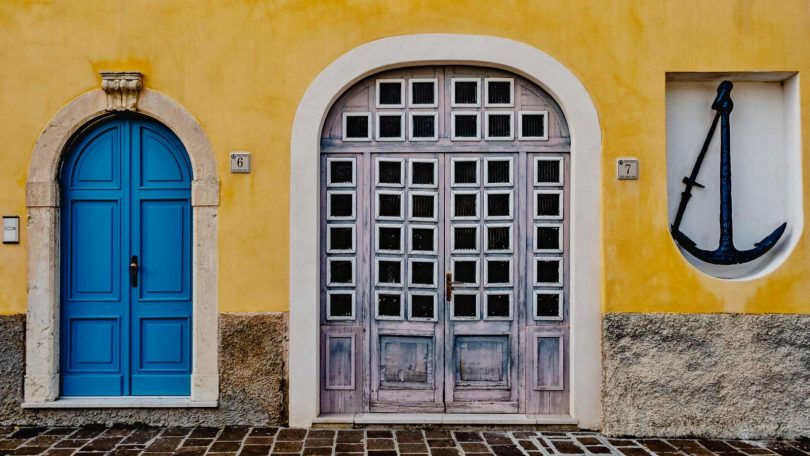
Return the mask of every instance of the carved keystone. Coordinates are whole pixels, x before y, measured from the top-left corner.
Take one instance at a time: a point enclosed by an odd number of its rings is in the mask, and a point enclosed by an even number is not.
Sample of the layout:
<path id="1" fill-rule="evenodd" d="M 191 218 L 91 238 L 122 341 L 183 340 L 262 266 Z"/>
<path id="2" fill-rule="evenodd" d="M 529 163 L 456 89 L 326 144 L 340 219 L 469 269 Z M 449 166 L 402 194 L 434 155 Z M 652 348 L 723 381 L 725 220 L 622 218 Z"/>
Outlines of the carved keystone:
<path id="1" fill-rule="evenodd" d="M 143 75 L 138 72 L 101 72 L 102 80 L 102 89 L 106 93 L 107 111 L 136 111 L 139 93 L 143 87 L 142 79 Z"/>

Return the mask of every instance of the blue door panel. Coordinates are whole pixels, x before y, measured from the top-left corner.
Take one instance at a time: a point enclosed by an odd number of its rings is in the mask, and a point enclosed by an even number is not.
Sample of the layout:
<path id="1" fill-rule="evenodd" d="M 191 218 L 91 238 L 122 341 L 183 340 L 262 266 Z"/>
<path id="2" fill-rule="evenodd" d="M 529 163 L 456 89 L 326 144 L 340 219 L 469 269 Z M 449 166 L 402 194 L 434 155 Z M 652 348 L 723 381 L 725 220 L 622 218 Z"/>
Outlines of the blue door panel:
<path id="1" fill-rule="evenodd" d="M 74 189 L 82 188 L 103 189 L 120 189 L 122 176 L 122 153 L 121 149 L 122 125 L 108 124 L 88 134 L 83 141 L 74 148 L 75 162 L 70 175 L 61 182 L 68 182 L 70 187 Z"/>
<path id="2" fill-rule="evenodd" d="M 188 201 L 178 200 L 158 201 L 141 201 L 140 225 L 142 268 L 144 272 L 143 282 L 140 288 L 140 298 L 144 300 L 165 299 L 190 301 L 190 270 L 185 266 L 189 261 L 190 233 L 189 225 L 190 219 Z"/>
<path id="3" fill-rule="evenodd" d="M 90 301 L 109 300 L 120 302 L 121 298 L 120 292 L 121 282 L 118 267 L 121 263 L 121 240 L 120 205 L 119 201 L 97 201 L 76 200 L 68 202 L 70 211 L 69 226 L 70 237 L 68 253 L 71 261 L 70 273 L 69 296 L 71 301 L 84 300 Z"/>
<path id="4" fill-rule="evenodd" d="M 72 146 L 62 171 L 63 194 L 62 213 L 62 269 L 61 364 L 63 396 L 189 395 L 191 366 L 191 210 L 190 199 L 191 167 L 182 144 L 170 130 L 150 120 L 132 117 L 120 117 L 99 122 L 82 135 Z M 131 284 L 129 262 L 136 255 L 139 265 L 137 287 Z"/>

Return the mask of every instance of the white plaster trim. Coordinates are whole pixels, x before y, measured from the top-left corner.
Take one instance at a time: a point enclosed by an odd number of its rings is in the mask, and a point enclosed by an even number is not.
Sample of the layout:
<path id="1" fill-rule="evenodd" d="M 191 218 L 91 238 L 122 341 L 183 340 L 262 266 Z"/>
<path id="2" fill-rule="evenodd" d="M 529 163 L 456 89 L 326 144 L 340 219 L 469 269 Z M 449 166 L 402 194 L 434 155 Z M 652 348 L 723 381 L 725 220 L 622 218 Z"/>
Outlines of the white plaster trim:
<path id="1" fill-rule="evenodd" d="M 432 414 L 384 413 L 358 413 L 356 414 L 325 414 L 314 419 L 312 424 L 375 424 L 379 425 L 394 424 L 423 424 L 470 425 L 486 424 L 494 425 L 578 425 L 577 420 L 565 415 L 504 414 Z"/>
<path id="2" fill-rule="evenodd" d="M 59 191 L 58 176 L 63 153 L 72 135 L 86 123 L 108 113 L 106 94 L 100 88 L 81 95 L 58 112 L 41 133 L 34 148 L 29 167 L 26 201 L 28 209 L 28 309 L 26 325 L 26 370 L 23 402 L 30 408 L 33 404 L 54 403 L 59 393 L 59 292 L 60 288 Z M 202 128 L 193 116 L 175 101 L 156 91 L 143 88 L 138 99 L 138 112 L 156 119 L 172 130 L 184 145 L 191 161 L 194 179 L 192 183 L 193 228 L 193 291 L 193 335 L 191 403 L 215 402 L 218 397 L 218 307 L 217 254 L 217 213 L 219 201 L 219 183 L 214 152 Z"/>
<path id="3" fill-rule="evenodd" d="M 141 397 L 71 397 L 60 398 L 51 402 L 24 402 L 21 408 L 28 409 L 65 409 L 88 408 L 206 408 L 217 407 L 218 401 L 195 401 L 188 398 L 149 396 L 143 396 Z"/>
<path id="4" fill-rule="evenodd" d="M 309 427 L 319 415 L 319 354 L 319 251 L 319 219 L 318 192 L 312 190 L 319 188 L 319 145 L 321 129 L 331 105 L 347 89 L 366 76 L 388 69 L 413 65 L 462 64 L 496 67 L 522 75 L 547 90 L 560 105 L 566 117 L 572 138 L 571 153 L 571 318 L 571 415 L 583 428 L 596 429 L 600 426 L 601 348 L 600 330 L 602 277 L 601 270 L 601 132 L 595 107 L 585 88 L 571 72 L 550 56 L 526 44 L 502 38 L 475 35 L 421 34 L 386 38 L 362 45 L 341 56 L 320 73 L 307 89 L 297 110 L 291 137 L 290 299 L 290 367 L 289 424 L 294 427 Z"/>

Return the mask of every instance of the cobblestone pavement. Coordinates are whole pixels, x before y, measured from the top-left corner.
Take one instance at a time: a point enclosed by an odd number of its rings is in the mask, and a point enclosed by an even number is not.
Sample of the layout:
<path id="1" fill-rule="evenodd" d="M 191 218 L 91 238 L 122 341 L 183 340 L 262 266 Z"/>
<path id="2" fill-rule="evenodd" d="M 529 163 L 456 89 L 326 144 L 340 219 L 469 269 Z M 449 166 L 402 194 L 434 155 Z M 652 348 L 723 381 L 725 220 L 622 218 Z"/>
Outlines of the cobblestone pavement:
<path id="1" fill-rule="evenodd" d="M 232 427 L 217 428 L 96 427 L 67 428 L 61 427 L 0 427 L 0 455 L 29 455 L 42 454 L 56 456 L 81 455 L 229 455 L 378 456 L 396 456 L 401 453 L 416 456 L 470 456 L 613 455 L 621 456 L 674 455 L 704 456 L 769 455 L 797 456 L 810 454 L 810 441 L 754 441 L 732 440 L 609 438 L 596 433 L 584 432 L 403 430 L 339 430 Z"/>

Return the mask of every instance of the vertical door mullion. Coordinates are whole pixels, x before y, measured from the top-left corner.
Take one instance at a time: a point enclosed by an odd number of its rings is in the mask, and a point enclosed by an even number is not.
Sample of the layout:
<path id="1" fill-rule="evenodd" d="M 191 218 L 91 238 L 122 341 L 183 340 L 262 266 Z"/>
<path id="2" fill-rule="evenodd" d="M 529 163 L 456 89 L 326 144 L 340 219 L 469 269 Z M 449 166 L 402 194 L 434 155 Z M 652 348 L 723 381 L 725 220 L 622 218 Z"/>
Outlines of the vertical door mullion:
<path id="1" fill-rule="evenodd" d="M 138 219 L 135 208 L 135 203 L 137 199 L 134 175 L 136 169 L 137 144 L 132 121 L 127 119 L 123 121 L 122 161 L 122 184 L 123 188 L 122 197 L 122 214 L 126 219 L 121 222 L 122 232 L 122 288 L 126 288 L 130 292 L 121 294 L 124 300 L 122 314 L 122 341 L 121 348 L 123 383 L 123 395 L 131 395 L 132 364 L 135 357 L 133 351 L 133 337 L 134 331 L 133 306 L 136 299 L 135 294 L 138 290 L 132 287 L 129 268 L 131 257 L 136 251 L 135 242 Z"/>

